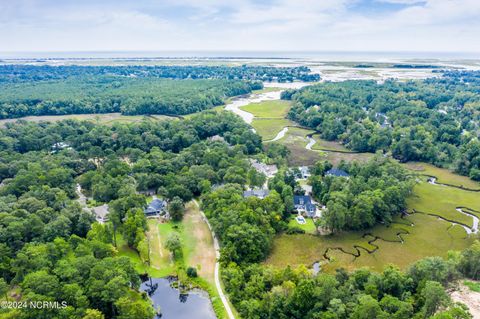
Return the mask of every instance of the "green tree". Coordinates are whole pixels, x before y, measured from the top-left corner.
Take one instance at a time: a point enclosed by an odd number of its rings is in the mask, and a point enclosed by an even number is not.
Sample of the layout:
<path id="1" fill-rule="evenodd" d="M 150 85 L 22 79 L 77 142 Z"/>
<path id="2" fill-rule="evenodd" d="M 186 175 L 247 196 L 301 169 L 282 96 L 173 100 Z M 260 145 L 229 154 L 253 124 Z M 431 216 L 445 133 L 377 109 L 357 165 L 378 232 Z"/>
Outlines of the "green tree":
<path id="1" fill-rule="evenodd" d="M 449 298 L 443 287 L 439 282 L 433 281 L 427 281 L 423 290 L 422 291 L 422 296 L 425 300 L 422 309 L 423 314 L 424 318 L 428 318 L 433 315 L 441 308 L 446 306 L 449 302 Z"/>
<path id="2" fill-rule="evenodd" d="M 182 199 L 176 196 L 170 201 L 168 209 L 172 220 L 177 221 L 181 221 L 183 218 L 185 211 L 185 207 L 183 202 Z"/>
<path id="3" fill-rule="evenodd" d="M 138 319 L 150 319 L 155 316 L 155 312 L 150 302 L 142 299 L 134 301 L 126 297 L 121 297 L 115 304 L 118 310 L 118 314 L 117 319 L 131 319 L 133 318 Z"/>
<path id="4" fill-rule="evenodd" d="M 358 304 L 355 308 L 353 313 L 351 317 L 353 319 L 363 319 L 380 318 L 384 314 L 379 304 L 375 299 L 368 295 L 361 295 L 358 300 Z"/>
<path id="5" fill-rule="evenodd" d="M 83 315 L 82 319 L 105 319 L 105 318 L 104 314 L 99 311 L 100 310 L 94 309 L 87 309 L 84 316 Z"/>
<path id="6" fill-rule="evenodd" d="M 168 235 L 168 236 L 165 243 L 165 247 L 172 253 L 174 257 L 178 256 L 178 254 L 181 248 L 181 242 L 179 234 L 177 232 L 173 232 Z"/>
<path id="7" fill-rule="evenodd" d="M 1 279 L 0 277 L 0 295 L 4 295 L 5 296 L 5 300 L 8 301 L 8 294 L 9 286 L 2 277 Z"/>

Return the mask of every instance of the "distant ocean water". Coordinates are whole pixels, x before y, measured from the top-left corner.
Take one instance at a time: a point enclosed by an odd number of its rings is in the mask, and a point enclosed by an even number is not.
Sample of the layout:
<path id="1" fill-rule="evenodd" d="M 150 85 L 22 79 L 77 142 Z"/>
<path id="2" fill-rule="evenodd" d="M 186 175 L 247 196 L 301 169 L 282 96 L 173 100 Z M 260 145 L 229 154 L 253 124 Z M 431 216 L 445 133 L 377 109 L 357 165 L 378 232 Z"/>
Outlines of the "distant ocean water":
<path id="1" fill-rule="evenodd" d="M 480 53 L 462 52 L 374 52 L 316 51 L 72 51 L 70 52 L 0 52 L 0 59 L 133 59 L 172 58 L 176 59 L 181 58 L 234 58 L 257 59 L 300 59 L 350 61 L 377 61 L 397 59 L 432 59 L 441 60 L 464 59 L 480 59 Z"/>

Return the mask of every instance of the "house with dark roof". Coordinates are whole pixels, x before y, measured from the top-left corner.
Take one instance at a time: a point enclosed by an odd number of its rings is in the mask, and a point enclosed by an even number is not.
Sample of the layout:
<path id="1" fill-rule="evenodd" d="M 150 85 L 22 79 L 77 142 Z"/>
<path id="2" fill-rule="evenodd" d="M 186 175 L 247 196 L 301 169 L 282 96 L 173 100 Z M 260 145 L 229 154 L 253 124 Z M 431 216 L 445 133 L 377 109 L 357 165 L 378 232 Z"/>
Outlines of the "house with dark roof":
<path id="1" fill-rule="evenodd" d="M 310 196 L 300 195 L 302 196 L 296 195 L 294 197 L 294 206 L 296 210 L 300 213 L 305 213 L 309 217 L 316 217 L 316 209 L 317 211 L 316 205 L 312 203 L 312 200 Z"/>
<path id="2" fill-rule="evenodd" d="M 244 198 L 253 197 L 253 196 L 259 198 L 259 199 L 263 199 L 269 195 L 269 190 L 267 189 L 257 189 L 255 190 L 248 190 L 243 192 L 243 196 Z"/>
<path id="3" fill-rule="evenodd" d="M 167 210 L 167 202 L 163 200 L 156 198 L 147 206 L 147 207 L 144 211 L 145 215 L 148 217 L 155 217 L 162 216 L 166 218 L 169 218 L 169 214 Z"/>
<path id="4" fill-rule="evenodd" d="M 325 176 L 345 177 L 349 177 L 349 174 L 343 170 L 334 168 L 333 168 L 329 170 L 325 173 Z"/>

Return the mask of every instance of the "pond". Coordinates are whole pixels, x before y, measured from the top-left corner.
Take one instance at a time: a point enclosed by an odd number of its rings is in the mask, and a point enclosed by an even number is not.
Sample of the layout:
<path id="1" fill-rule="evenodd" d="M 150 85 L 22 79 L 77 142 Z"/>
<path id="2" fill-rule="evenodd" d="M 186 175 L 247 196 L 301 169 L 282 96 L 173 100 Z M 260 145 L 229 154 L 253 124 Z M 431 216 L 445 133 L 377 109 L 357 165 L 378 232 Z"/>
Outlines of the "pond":
<path id="1" fill-rule="evenodd" d="M 170 319 L 216 319 L 210 300 L 205 292 L 197 290 L 190 291 L 187 293 L 181 293 L 178 289 L 171 286 L 177 279 L 171 277 L 169 278 L 151 278 L 141 284 L 140 290 L 146 292 L 151 299 L 156 310 L 160 308 L 162 316 L 155 318 Z"/>

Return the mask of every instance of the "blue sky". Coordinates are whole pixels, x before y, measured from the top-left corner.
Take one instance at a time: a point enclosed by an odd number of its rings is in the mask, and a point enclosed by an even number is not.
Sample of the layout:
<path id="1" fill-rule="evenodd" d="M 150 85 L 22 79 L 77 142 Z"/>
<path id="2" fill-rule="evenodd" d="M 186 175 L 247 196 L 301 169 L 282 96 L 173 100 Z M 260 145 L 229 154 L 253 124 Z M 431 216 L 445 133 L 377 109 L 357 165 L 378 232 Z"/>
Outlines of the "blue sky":
<path id="1" fill-rule="evenodd" d="M 0 52 L 17 51 L 113 51 L 117 50 L 140 51 L 184 50 L 237 51 L 419 51 L 480 52 L 480 0 L 230 0 L 0 0 Z"/>

